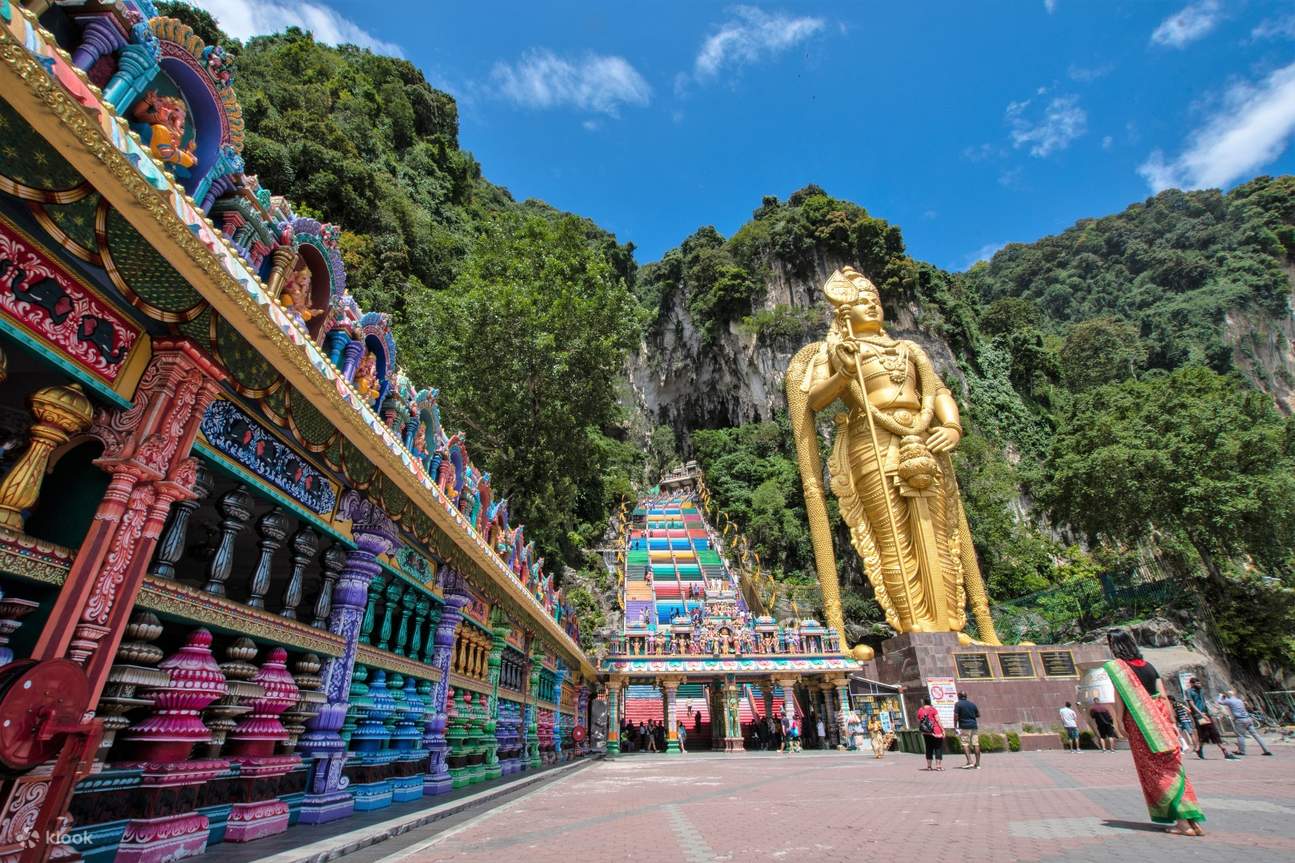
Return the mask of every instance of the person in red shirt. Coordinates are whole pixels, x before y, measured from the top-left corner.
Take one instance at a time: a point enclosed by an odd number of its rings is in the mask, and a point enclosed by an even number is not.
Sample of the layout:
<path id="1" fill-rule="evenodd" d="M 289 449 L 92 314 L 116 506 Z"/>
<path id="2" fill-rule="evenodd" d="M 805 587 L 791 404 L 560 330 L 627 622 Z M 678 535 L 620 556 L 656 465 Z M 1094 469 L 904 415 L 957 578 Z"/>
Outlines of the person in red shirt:
<path id="1" fill-rule="evenodd" d="M 925 770 L 943 770 L 944 731 L 939 720 L 938 711 L 932 706 L 930 698 L 924 698 L 923 705 L 917 712 L 918 729 L 923 734 L 927 766 Z"/>

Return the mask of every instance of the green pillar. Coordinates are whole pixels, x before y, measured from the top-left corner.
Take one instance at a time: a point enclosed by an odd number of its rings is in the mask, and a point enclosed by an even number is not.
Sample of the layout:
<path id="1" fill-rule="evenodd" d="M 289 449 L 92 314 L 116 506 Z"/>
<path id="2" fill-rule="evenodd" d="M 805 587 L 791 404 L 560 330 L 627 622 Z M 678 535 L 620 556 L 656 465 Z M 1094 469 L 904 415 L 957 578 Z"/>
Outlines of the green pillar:
<path id="1" fill-rule="evenodd" d="M 498 758 L 498 741 L 497 736 L 499 705 L 499 692 L 502 656 L 511 627 L 507 623 L 506 617 L 501 613 L 496 612 L 492 617 L 492 645 L 488 660 L 488 683 L 490 690 L 488 705 L 488 716 L 485 728 L 487 757 L 486 762 L 486 779 L 497 779 L 503 774 Z"/>
<path id="2" fill-rule="evenodd" d="M 453 714 L 450 718 L 446 733 L 448 752 L 449 771 L 451 775 L 453 788 L 462 788 L 468 784 L 470 776 L 466 743 L 468 732 L 469 716 L 465 690 L 453 690 L 448 703 L 453 707 Z"/>
<path id="3" fill-rule="evenodd" d="M 539 745 L 537 716 L 538 710 L 538 702 L 543 660 L 545 654 L 541 645 L 537 642 L 532 648 L 530 656 L 531 664 L 529 682 L 529 703 L 527 711 L 526 746 L 527 750 L 527 760 L 531 769 L 538 769 L 541 765 Z"/>
<path id="4" fill-rule="evenodd" d="M 385 582 L 385 574 L 379 573 L 372 578 L 367 596 L 367 603 L 364 617 L 362 621 L 358 638 L 360 643 L 371 644 L 371 634 L 375 624 L 376 614 L 376 604 L 382 593 Z"/>
<path id="5" fill-rule="evenodd" d="M 404 583 L 398 578 L 393 577 L 385 592 L 385 603 L 383 617 L 379 635 L 379 649 L 390 650 L 393 631 L 393 617 L 399 606 L 401 597 L 405 589 Z"/>
<path id="6" fill-rule="evenodd" d="M 486 768 L 487 752 L 485 728 L 488 718 L 484 695 L 478 692 L 473 691 L 465 693 L 469 701 L 469 731 L 465 746 L 470 762 L 467 784 L 475 784 L 486 779 Z"/>
<path id="7" fill-rule="evenodd" d="M 621 753 L 620 733 L 621 720 L 619 708 L 621 681 L 614 677 L 609 680 L 606 694 L 607 704 L 608 730 L 606 748 L 606 755 L 615 757 Z"/>

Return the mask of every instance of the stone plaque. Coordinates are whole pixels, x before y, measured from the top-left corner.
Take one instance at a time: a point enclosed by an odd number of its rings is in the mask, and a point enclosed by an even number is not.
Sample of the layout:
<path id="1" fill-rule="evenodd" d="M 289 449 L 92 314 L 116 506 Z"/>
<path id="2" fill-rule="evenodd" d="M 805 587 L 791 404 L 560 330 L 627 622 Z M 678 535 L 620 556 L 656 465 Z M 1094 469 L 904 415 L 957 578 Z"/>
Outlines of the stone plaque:
<path id="1" fill-rule="evenodd" d="M 1077 671 L 1073 657 L 1070 651 L 1042 651 L 1039 655 L 1044 675 L 1048 677 L 1072 677 L 1077 676 Z"/>
<path id="2" fill-rule="evenodd" d="M 1002 678 L 1033 678 L 1035 674 L 1030 653 L 1026 652 L 1013 652 L 1011 653 L 999 653 L 998 657 Z"/>
<path id="3" fill-rule="evenodd" d="M 957 673 L 959 679 L 987 679 L 993 677 L 993 672 L 988 659 L 988 655 L 984 653 L 960 653 L 954 655 Z"/>

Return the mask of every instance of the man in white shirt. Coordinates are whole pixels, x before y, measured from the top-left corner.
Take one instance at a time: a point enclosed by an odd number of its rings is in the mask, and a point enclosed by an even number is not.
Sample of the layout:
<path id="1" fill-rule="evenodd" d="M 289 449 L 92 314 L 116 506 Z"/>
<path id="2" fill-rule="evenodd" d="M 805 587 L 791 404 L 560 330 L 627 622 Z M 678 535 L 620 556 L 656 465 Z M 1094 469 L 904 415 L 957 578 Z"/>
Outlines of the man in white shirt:
<path id="1" fill-rule="evenodd" d="M 1077 713 L 1073 709 L 1069 701 L 1058 711 L 1063 724 L 1068 746 L 1073 752 L 1078 752 L 1080 744 Z"/>

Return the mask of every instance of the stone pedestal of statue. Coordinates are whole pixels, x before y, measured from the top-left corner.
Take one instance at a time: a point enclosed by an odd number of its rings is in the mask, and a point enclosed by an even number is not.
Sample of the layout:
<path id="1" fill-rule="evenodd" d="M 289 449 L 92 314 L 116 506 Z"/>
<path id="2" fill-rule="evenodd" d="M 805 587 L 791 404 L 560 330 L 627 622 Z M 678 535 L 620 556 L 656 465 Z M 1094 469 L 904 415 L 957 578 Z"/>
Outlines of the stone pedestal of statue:
<path id="1" fill-rule="evenodd" d="M 1025 724 L 1047 728 L 1059 723 L 1058 709 L 1069 700 L 1082 713 L 1079 690 L 1085 671 L 1111 658 L 1106 644 L 1024 645 L 961 645 L 956 633 L 940 633 L 904 633 L 883 642 L 880 654 L 865 665 L 864 675 L 884 683 L 903 686 L 908 727 L 916 728 L 916 714 L 932 680 L 952 679 L 955 690 L 965 691 L 980 710 L 980 728 L 984 730 L 1020 730 Z"/>

